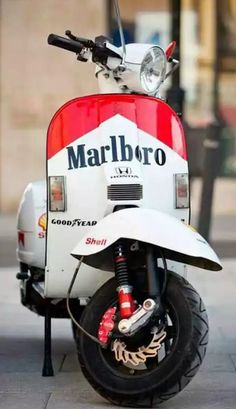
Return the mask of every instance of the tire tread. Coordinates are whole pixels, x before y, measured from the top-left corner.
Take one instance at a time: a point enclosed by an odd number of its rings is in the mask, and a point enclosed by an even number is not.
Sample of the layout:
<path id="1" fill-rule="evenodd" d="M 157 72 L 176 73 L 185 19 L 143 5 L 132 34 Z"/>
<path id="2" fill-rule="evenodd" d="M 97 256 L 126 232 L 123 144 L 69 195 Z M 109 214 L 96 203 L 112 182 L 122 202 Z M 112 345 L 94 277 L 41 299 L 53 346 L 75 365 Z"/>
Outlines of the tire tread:
<path id="1" fill-rule="evenodd" d="M 188 283 L 186 279 L 171 272 L 170 273 L 184 293 L 185 298 L 189 304 L 194 322 L 193 325 L 193 331 L 196 336 L 192 337 L 190 345 L 190 351 L 185 358 L 185 360 L 191 360 L 188 367 L 179 379 L 172 385 L 169 388 L 166 392 L 158 392 L 143 394 L 122 399 L 119 394 L 112 393 L 97 384 L 87 370 L 83 362 L 83 359 L 80 352 L 80 348 L 78 348 L 78 355 L 82 370 L 85 376 L 89 382 L 98 393 L 111 402 L 119 406 L 135 407 L 137 408 L 141 407 L 146 408 L 151 407 L 155 407 L 173 397 L 185 388 L 198 371 L 206 352 L 206 347 L 208 340 L 208 334 L 209 330 L 208 325 L 208 321 L 206 311 L 204 304 L 196 290 Z"/>

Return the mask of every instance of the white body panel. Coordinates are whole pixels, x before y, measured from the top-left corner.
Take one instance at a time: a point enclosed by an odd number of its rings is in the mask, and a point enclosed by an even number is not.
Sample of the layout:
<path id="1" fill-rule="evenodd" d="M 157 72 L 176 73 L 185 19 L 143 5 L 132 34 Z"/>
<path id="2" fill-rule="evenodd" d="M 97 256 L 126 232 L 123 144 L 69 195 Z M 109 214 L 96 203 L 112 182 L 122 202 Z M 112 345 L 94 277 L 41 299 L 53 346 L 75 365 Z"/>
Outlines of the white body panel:
<path id="1" fill-rule="evenodd" d="M 45 247 L 46 225 L 46 181 L 37 181 L 39 182 L 34 182 L 28 185 L 24 193 L 19 207 L 17 219 L 18 242 L 17 249 L 17 257 L 19 261 L 28 265 L 41 268 L 45 268 Z"/>
<path id="2" fill-rule="evenodd" d="M 182 260 L 198 267 L 214 270 L 220 270 L 222 266 L 216 254 L 200 234 L 187 226 L 182 222 L 170 215 L 155 210 L 136 208 L 122 210 L 109 215 L 99 222 L 96 226 L 92 227 L 71 253 L 75 256 L 86 256 L 84 262 L 94 266 L 98 265 L 102 268 L 112 268 L 113 260 L 107 252 L 105 255 L 101 254 L 120 238 L 127 238 L 153 244 L 168 250 L 170 258 L 178 261 Z"/>
<path id="3" fill-rule="evenodd" d="M 48 161 L 48 174 L 54 176 L 65 175 L 67 198 L 67 208 L 65 212 L 48 212 L 47 249 L 45 295 L 49 297 L 65 297 L 76 266 L 78 262 L 70 255 L 73 249 L 81 238 L 88 232 L 92 224 L 97 222 L 113 211 L 114 206 L 121 204 L 130 204 L 130 200 L 114 201 L 108 199 L 107 190 L 108 185 L 123 185 L 133 183 L 143 185 L 143 199 L 131 201 L 133 205 L 152 208 L 171 214 L 175 217 L 188 223 L 189 215 L 189 209 L 176 209 L 174 205 L 174 192 L 173 173 L 188 173 L 188 163 L 174 151 L 159 140 L 139 129 L 135 123 L 118 114 L 101 123 L 98 128 L 77 139 L 66 148 L 72 147 L 75 152 L 78 146 L 84 145 L 85 152 L 95 149 L 99 151 L 101 146 L 111 144 L 110 135 L 125 135 L 125 144 L 129 144 L 134 150 L 137 146 L 144 147 L 152 147 L 153 153 L 157 149 L 164 149 L 166 156 L 166 166 L 158 166 L 155 162 L 153 155 L 150 155 L 150 165 L 145 165 L 135 158 L 131 161 L 122 161 L 114 162 L 111 158 L 111 151 L 107 151 L 107 162 L 99 166 L 89 166 L 73 169 L 72 164 L 68 162 L 68 152 L 65 147 Z M 92 295 L 97 288 L 110 277 L 109 273 L 82 264 L 79 276 L 75 283 L 72 296 L 76 297 Z M 129 168 L 130 175 L 116 173 L 119 168 Z M 72 222 L 79 219 L 85 223 L 75 222 L 69 225 L 62 224 L 62 220 Z M 118 154 L 120 151 L 120 139 L 116 137 Z"/>
<path id="4" fill-rule="evenodd" d="M 110 72 L 102 70 L 100 68 L 96 70 L 97 72 L 98 85 L 100 93 L 110 93 L 108 94 L 117 93 L 122 93 L 122 91 L 120 87 L 115 80 L 113 76 L 113 72 L 111 70 Z"/>

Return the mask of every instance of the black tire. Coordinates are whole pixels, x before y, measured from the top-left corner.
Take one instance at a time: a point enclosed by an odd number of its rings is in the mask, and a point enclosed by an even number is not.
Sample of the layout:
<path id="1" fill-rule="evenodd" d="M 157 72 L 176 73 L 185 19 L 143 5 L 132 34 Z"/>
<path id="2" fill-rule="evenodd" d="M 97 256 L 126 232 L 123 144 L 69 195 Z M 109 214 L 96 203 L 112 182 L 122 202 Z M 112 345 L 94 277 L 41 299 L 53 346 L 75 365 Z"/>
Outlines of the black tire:
<path id="1" fill-rule="evenodd" d="M 175 327 L 176 333 L 173 339 L 170 353 L 153 369 L 146 369 L 145 374 L 132 375 L 122 374 L 111 362 L 107 357 L 108 352 L 95 343 L 82 333 L 77 338 L 78 355 L 82 370 L 88 381 L 99 394 L 113 403 L 121 406 L 134 407 L 155 407 L 162 402 L 171 398 L 182 390 L 191 380 L 199 369 L 205 354 L 208 341 L 208 320 L 204 305 L 198 293 L 185 279 L 169 271 L 164 303 L 172 316 L 172 321 Z M 99 323 L 105 311 L 116 301 L 116 285 L 115 280 L 111 279 L 98 290 L 83 313 L 81 319 L 81 325 L 89 332 L 97 336 Z"/>
<path id="2" fill-rule="evenodd" d="M 71 319 L 71 324 L 72 334 L 75 341 L 76 341 L 77 337 L 77 327 L 73 321 Z"/>

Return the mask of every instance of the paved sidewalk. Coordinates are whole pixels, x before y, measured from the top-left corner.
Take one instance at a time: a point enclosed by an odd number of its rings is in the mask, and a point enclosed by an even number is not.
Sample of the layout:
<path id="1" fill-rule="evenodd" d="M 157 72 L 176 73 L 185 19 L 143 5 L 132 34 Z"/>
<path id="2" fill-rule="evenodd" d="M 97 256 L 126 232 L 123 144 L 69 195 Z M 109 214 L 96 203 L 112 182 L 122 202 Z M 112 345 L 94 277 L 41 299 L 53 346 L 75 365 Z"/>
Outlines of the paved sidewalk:
<path id="1" fill-rule="evenodd" d="M 0 293 L 0 409 L 83 409 L 87 408 L 106 409 L 113 407 L 107 403 L 93 391 L 81 374 L 76 355 L 69 320 L 53 320 L 53 358 L 55 373 L 55 378 L 41 378 L 41 371 L 43 352 L 43 319 L 28 311 L 19 303 L 18 284 L 15 278 L 16 267 L 0 269 L 1 288 Z M 235 323 L 236 299 L 236 259 L 225 259 L 223 272 L 208 272 L 196 269 L 192 269 L 188 277 L 189 281 L 198 289 L 207 306 L 211 328 L 210 335 L 210 342 L 207 356 L 199 373 L 186 389 L 178 396 L 162 405 L 162 409 L 235 409 L 236 405 L 236 327 Z"/>

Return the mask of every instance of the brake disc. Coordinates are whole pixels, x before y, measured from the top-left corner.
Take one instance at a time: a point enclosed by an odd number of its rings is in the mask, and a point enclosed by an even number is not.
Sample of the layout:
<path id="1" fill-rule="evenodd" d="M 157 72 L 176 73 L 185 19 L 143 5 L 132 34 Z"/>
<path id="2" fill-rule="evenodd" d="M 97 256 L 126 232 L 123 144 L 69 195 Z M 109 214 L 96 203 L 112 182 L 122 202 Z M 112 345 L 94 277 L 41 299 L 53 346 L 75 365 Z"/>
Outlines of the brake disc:
<path id="1" fill-rule="evenodd" d="M 125 342 L 123 342 L 118 339 L 115 340 L 112 345 L 112 350 L 115 354 L 115 358 L 117 361 L 121 361 L 125 364 L 129 363 L 137 366 L 142 363 L 146 362 L 147 358 L 152 358 L 156 356 L 161 347 L 161 344 L 165 338 L 167 334 L 163 328 L 160 332 L 156 327 L 152 330 L 153 336 L 151 342 L 147 346 L 143 346 L 139 347 L 137 351 L 129 351 Z"/>

